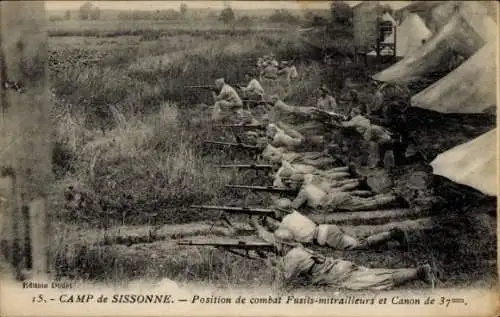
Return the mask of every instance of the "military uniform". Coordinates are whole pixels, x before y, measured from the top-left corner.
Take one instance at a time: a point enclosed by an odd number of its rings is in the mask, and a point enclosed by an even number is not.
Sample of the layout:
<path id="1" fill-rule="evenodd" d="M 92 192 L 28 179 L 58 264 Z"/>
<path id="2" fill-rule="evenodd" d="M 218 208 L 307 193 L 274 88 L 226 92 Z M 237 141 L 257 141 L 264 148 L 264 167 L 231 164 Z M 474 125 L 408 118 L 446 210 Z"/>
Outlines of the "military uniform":
<path id="1" fill-rule="evenodd" d="M 222 87 L 219 94 L 215 99 L 216 101 L 213 108 L 212 115 L 212 120 L 226 120 L 233 116 L 238 117 L 238 110 L 242 110 L 241 109 L 243 105 L 242 101 L 238 95 L 234 88 L 222 82 Z"/>
<path id="2" fill-rule="evenodd" d="M 322 256 L 301 246 L 297 246 L 290 250 L 286 254 L 282 259 L 285 280 L 295 279 L 300 276 L 307 276 L 312 284 L 318 286 L 326 286 L 344 289 L 357 290 L 388 290 L 413 280 L 422 279 L 429 282 L 430 266 L 425 266 L 414 268 L 388 269 L 375 269 L 359 266 L 352 262 L 334 258 Z"/>

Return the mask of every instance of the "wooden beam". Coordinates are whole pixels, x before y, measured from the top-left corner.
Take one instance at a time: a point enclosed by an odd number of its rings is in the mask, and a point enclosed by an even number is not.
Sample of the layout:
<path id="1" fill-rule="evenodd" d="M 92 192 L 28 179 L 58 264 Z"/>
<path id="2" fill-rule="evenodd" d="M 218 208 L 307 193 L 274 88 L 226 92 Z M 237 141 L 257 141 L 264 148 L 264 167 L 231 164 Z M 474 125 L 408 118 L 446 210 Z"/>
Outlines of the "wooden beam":
<path id="1" fill-rule="evenodd" d="M 45 3 L 41 1 L 2 1 L 0 5 L 0 55 L 0 75 L 2 83 L 0 90 L 1 106 L 0 127 L 0 166 L 11 172 L 8 176 L 13 180 L 9 205 L 12 201 L 13 240 L 20 248 L 19 252 L 14 252 L 19 261 L 14 263 L 18 272 L 32 269 L 36 273 L 47 272 L 47 260 L 48 232 L 44 228 L 47 221 L 44 199 L 52 178 L 51 156 L 52 152 L 52 130 L 49 114 L 51 105 L 49 101 L 48 60 Z"/>

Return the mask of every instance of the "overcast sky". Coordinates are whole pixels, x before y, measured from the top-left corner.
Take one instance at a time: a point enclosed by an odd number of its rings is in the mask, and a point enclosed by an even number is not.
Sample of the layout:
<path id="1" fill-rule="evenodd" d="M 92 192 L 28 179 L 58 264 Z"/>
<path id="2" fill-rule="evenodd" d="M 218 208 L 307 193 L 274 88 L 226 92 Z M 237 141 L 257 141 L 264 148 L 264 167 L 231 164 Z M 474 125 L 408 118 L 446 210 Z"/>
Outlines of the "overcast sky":
<path id="1" fill-rule="evenodd" d="M 102 9 L 137 10 L 178 9 L 182 2 L 186 3 L 188 7 L 197 8 L 205 8 L 209 7 L 215 9 L 219 9 L 223 8 L 225 2 L 230 3 L 231 7 L 235 9 L 276 9 L 280 8 L 287 9 L 297 9 L 306 8 L 317 9 L 328 8 L 330 1 L 90 1 Z M 48 10 L 60 10 L 77 9 L 86 1 L 46 1 L 46 6 Z M 405 6 L 410 1 L 380 1 L 380 2 L 389 4 L 395 9 Z M 345 1 L 351 5 L 354 5 L 362 1 Z"/>

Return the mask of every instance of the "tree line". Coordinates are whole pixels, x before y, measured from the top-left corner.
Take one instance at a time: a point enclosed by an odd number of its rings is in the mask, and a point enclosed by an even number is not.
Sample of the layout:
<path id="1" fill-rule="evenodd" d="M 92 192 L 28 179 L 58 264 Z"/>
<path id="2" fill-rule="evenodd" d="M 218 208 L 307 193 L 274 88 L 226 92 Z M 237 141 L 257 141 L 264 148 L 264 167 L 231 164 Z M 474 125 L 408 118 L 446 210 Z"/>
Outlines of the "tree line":
<path id="1" fill-rule="evenodd" d="M 330 16 L 311 11 L 306 12 L 303 18 L 293 14 L 289 11 L 284 9 L 277 9 L 264 19 L 270 22 L 296 24 L 301 23 L 305 26 L 313 27 L 322 26 L 326 26 L 335 29 L 344 29 L 352 28 L 353 9 L 344 1 L 331 1 L 330 6 Z M 181 3 L 178 10 L 171 9 L 165 10 L 148 11 L 144 10 L 122 11 L 118 13 L 117 19 L 122 20 L 175 20 L 184 18 L 188 15 L 189 9 L 187 3 Z M 238 17 L 233 9 L 229 6 L 220 11 L 219 15 L 211 13 L 210 17 L 214 17 L 226 24 L 231 24 L 236 22 L 240 22 L 244 24 L 251 24 L 255 19 L 247 15 Z M 101 19 L 101 12 L 99 7 L 87 1 L 78 9 L 78 19 L 83 20 L 97 20 Z M 71 20 L 71 13 L 68 9 L 62 17 L 51 16 L 50 20 Z M 394 13 L 392 9 L 389 5 L 383 5 L 378 8 L 384 12 Z"/>

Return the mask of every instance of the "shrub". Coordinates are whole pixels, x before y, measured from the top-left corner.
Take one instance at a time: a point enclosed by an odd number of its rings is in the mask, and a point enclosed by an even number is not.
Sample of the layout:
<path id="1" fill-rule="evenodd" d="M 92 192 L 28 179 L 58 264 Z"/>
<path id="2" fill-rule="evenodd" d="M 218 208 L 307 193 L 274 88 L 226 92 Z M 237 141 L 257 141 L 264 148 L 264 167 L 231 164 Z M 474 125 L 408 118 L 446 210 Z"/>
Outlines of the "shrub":
<path id="1" fill-rule="evenodd" d="M 292 23 L 290 24 L 297 23 L 299 20 L 297 16 L 292 15 L 289 11 L 282 9 L 278 10 L 277 9 L 274 13 L 269 16 L 269 21 L 273 22 L 284 23 Z"/>

